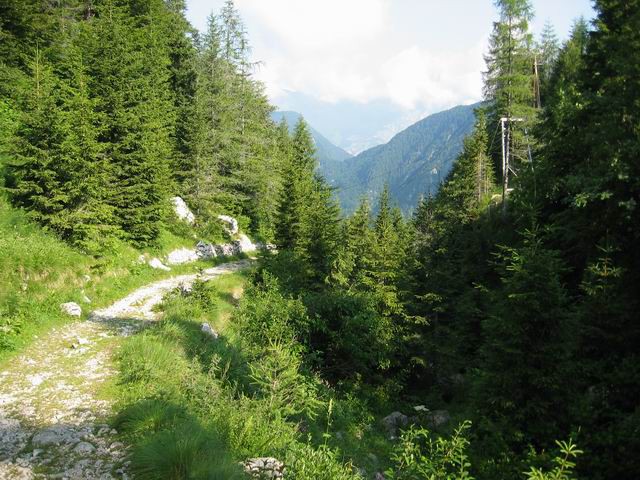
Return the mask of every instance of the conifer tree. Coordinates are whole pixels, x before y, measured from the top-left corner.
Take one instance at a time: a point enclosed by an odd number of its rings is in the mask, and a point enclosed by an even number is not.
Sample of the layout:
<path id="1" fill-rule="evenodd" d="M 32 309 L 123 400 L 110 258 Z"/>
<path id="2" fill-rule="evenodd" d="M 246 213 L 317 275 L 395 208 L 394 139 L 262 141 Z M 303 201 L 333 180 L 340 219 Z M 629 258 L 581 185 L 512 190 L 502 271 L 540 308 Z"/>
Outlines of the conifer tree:
<path id="1" fill-rule="evenodd" d="M 168 55 L 162 40 L 161 23 L 155 21 L 156 10 L 144 13 L 138 18 L 133 18 L 114 2 L 108 0 L 98 11 L 98 17 L 95 24 L 96 32 L 93 54 L 96 60 L 92 65 L 92 89 L 99 98 L 98 108 L 105 120 L 105 127 L 100 139 L 105 145 L 105 152 L 111 159 L 115 175 L 110 201 L 115 209 L 118 223 L 128 239 L 138 244 L 151 243 L 157 238 L 162 220 L 168 206 L 168 195 L 172 189 L 169 168 L 171 153 L 170 131 L 174 116 L 169 89 Z"/>
<path id="2" fill-rule="evenodd" d="M 513 163 L 527 161 L 527 143 L 531 140 L 523 133 L 534 123 L 536 114 L 535 107 L 533 68 L 534 60 L 532 52 L 533 40 L 528 28 L 533 15 L 533 11 L 530 0 L 496 0 L 495 4 L 500 11 L 500 19 L 494 23 L 493 30 L 489 42 L 489 52 L 485 57 L 487 69 L 484 73 L 484 96 L 488 103 L 488 128 L 491 133 L 498 127 L 501 118 L 514 119 L 522 119 L 524 122 L 510 121 L 506 124 L 506 143 L 513 156 Z M 500 142 L 494 142 L 494 148 L 491 154 L 497 167 L 502 164 Z"/>
<path id="3" fill-rule="evenodd" d="M 283 168 L 283 189 L 279 204 L 276 238 L 276 243 L 280 248 L 293 250 L 297 247 L 300 240 L 300 226 L 306 204 L 313 189 L 313 180 L 315 165 L 315 148 L 306 122 L 301 118 L 296 125 L 293 135 L 291 147 L 291 154 Z"/>
<path id="4" fill-rule="evenodd" d="M 502 253 L 504 269 L 501 275 L 502 287 L 493 292 L 491 312 L 483 324 L 483 335 L 487 339 L 482 348 L 482 361 L 479 400 L 483 414 L 494 420 L 511 443 L 520 447 L 530 442 L 543 445 L 554 440 L 566 425 L 570 372 L 568 362 L 575 346 L 567 293 L 561 279 L 564 267 L 557 252 L 546 248 L 534 232 L 527 232 L 522 249 L 506 248 Z"/>

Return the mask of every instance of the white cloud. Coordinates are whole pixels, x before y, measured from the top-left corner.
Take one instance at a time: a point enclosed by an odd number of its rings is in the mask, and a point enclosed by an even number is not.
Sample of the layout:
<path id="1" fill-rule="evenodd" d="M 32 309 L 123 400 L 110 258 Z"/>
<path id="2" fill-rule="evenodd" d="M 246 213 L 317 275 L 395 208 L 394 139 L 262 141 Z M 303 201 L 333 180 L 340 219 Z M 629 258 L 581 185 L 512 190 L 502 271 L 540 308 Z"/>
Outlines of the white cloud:
<path id="1" fill-rule="evenodd" d="M 418 44 L 420 35 L 407 35 L 402 30 L 402 20 L 392 8 L 397 5 L 390 0 L 325 0 L 318 2 L 295 0 L 238 0 L 237 5 L 247 23 L 254 49 L 254 57 L 263 62 L 255 76 L 265 83 L 268 95 L 275 103 L 289 91 L 299 91 L 327 102 L 349 100 L 364 103 L 378 99 L 388 99 L 407 109 L 431 109 L 476 100 L 480 98 L 482 59 L 482 44 L 457 50 L 438 51 L 438 46 L 431 47 Z"/>

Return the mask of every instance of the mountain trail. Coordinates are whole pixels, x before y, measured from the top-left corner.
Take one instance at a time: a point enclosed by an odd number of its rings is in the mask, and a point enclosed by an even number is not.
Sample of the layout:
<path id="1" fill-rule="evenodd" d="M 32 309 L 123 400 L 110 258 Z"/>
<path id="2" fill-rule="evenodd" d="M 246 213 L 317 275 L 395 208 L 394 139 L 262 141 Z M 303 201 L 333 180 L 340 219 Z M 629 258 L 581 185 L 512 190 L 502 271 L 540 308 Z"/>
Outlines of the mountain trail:
<path id="1" fill-rule="evenodd" d="M 236 272 L 250 265 L 249 259 L 224 264 L 204 270 L 199 274 L 181 275 L 158 281 L 140 288 L 107 308 L 93 312 L 86 321 L 80 321 L 52 330 L 36 340 L 20 355 L 0 367 L 0 480 L 55 479 L 128 479 L 127 447 L 117 440 L 117 432 L 107 424 L 112 412 L 112 393 L 116 373 L 114 354 L 122 342 L 122 338 L 132 334 L 157 317 L 154 310 L 166 293 L 182 285 L 189 286 L 197 279 L 206 281 L 221 275 Z"/>

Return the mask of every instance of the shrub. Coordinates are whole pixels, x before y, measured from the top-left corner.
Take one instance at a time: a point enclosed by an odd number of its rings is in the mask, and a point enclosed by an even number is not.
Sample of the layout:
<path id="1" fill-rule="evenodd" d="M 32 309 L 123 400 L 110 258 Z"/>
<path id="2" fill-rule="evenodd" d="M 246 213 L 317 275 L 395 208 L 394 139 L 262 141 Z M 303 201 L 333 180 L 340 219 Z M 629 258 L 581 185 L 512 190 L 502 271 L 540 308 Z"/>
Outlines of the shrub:
<path id="1" fill-rule="evenodd" d="M 447 438 L 435 436 L 425 428 L 411 427 L 401 435 L 401 439 L 392 456 L 396 467 L 386 472 L 387 478 L 395 480 L 473 480 L 469 472 L 470 465 L 466 452 L 469 443 L 465 436 L 465 432 L 470 428 L 471 422 L 465 421 L 456 429 L 451 437 Z"/>
<path id="2" fill-rule="evenodd" d="M 314 419 L 322 403 L 317 397 L 317 389 L 312 380 L 301 374 L 302 360 L 292 347 L 281 343 L 271 343 L 260 358 L 250 364 L 250 376 L 252 383 L 258 390 L 259 395 L 266 399 L 269 409 L 277 415 L 281 415 L 286 418 L 301 414 Z"/>

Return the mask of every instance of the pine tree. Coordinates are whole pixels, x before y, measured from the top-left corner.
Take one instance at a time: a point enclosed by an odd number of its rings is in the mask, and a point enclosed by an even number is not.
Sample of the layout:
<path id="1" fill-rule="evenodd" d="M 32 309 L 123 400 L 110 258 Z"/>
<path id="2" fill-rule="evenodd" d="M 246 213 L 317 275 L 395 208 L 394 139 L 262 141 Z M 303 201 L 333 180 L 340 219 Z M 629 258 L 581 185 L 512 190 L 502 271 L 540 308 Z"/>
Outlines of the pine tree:
<path id="1" fill-rule="evenodd" d="M 552 24 L 546 21 L 537 47 L 536 59 L 538 79 L 539 83 L 537 87 L 539 88 L 539 95 L 543 98 L 543 103 L 546 102 L 546 95 L 548 88 L 548 84 L 551 78 L 552 73 L 560 51 L 560 46 L 559 41 Z"/>
<path id="2" fill-rule="evenodd" d="M 530 0 L 496 0 L 496 5 L 500 11 L 500 18 L 494 25 L 490 40 L 489 52 L 485 57 L 487 70 L 484 74 L 484 96 L 488 103 L 488 129 L 492 132 L 499 126 L 501 118 L 511 119 L 505 123 L 505 140 L 507 153 L 513 168 L 518 169 L 517 164 L 528 161 L 528 148 L 530 139 L 526 132 L 535 121 L 536 114 L 535 105 L 533 68 L 534 64 L 534 57 L 532 53 L 533 39 L 528 29 L 529 23 L 534 16 Z M 494 147 L 491 153 L 495 166 L 501 166 L 502 161 L 501 142 L 494 142 Z"/>
<path id="3" fill-rule="evenodd" d="M 340 246 L 336 255 L 332 272 L 332 282 L 348 291 L 366 291 L 372 283 L 373 256 L 375 245 L 375 235 L 372 228 L 371 208 L 366 197 L 361 200 L 359 207 L 352 216 L 343 223 Z"/>
<path id="4" fill-rule="evenodd" d="M 567 293 L 560 278 L 565 268 L 557 252 L 545 247 L 535 233 L 527 231 L 522 248 L 505 248 L 500 256 L 505 265 L 501 274 L 502 287 L 491 294 L 493 307 L 483 325 L 483 335 L 487 339 L 482 349 L 481 379 L 478 400 L 483 414 L 494 421 L 512 445 L 521 447 L 529 443 L 544 445 L 554 440 L 566 428 L 567 408 L 570 393 L 568 361 L 575 346 L 574 337 L 575 327 L 571 320 Z"/>
<path id="5" fill-rule="evenodd" d="M 280 248 L 294 250 L 298 245 L 300 238 L 300 225 L 306 203 L 313 189 L 313 178 L 315 167 L 315 150 L 311 135 L 305 121 L 301 118 L 296 125 L 292 139 L 291 154 L 283 168 L 283 189 L 279 204 L 276 237 L 276 243 Z"/>
<path id="6" fill-rule="evenodd" d="M 115 208 L 119 224 L 128 239 L 137 244 L 149 244 L 159 236 L 160 226 L 168 205 L 168 196 L 172 188 L 169 167 L 171 152 L 170 132 L 174 114 L 170 99 L 168 63 L 169 59 L 162 38 L 161 22 L 154 21 L 158 11 L 153 9 L 137 18 L 129 16 L 123 8 L 110 1 L 101 6 L 95 26 L 96 32 L 93 55 L 96 60 L 92 66 L 92 89 L 99 100 L 98 107 L 105 120 L 105 127 L 100 139 L 105 145 L 105 152 L 111 159 L 115 176 L 109 203 Z"/>

